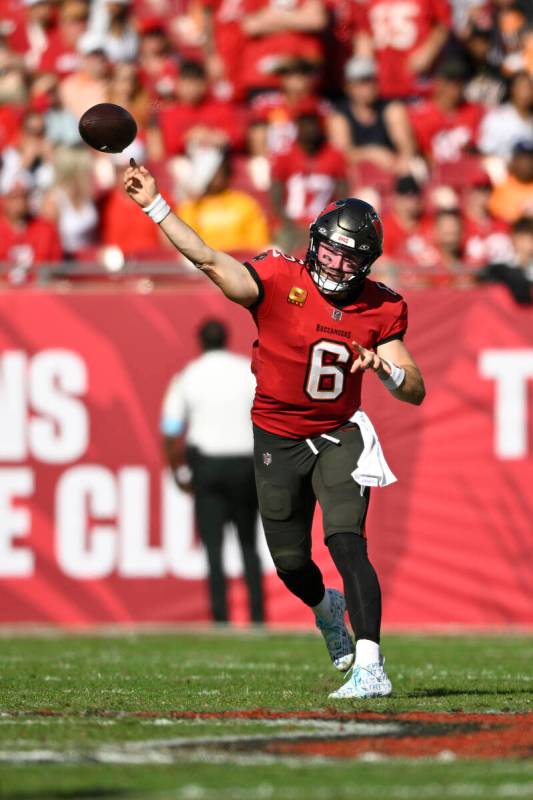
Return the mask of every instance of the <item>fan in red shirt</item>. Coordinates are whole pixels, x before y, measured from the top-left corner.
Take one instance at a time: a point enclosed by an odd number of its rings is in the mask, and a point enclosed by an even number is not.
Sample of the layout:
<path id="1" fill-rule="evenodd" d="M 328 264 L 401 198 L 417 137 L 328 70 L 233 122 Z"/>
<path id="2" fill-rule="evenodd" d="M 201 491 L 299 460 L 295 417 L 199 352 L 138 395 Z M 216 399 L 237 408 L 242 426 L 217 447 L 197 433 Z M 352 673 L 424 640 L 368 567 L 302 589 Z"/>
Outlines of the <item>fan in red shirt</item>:
<path id="1" fill-rule="evenodd" d="M 248 92 L 273 88 L 278 85 L 275 71 L 287 61 L 298 55 L 316 64 L 322 60 L 322 33 L 326 28 L 327 16 L 323 1 L 317 0 L 242 0 L 244 15 L 240 22 L 245 38 L 241 64 L 243 89 Z"/>
<path id="2" fill-rule="evenodd" d="M 468 76 L 468 68 L 462 60 L 450 59 L 443 62 L 436 72 L 432 98 L 412 107 L 410 114 L 411 122 L 420 152 L 432 163 L 441 163 L 458 161 L 464 153 L 474 151 L 477 145 L 479 125 L 485 112 L 481 105 L 464 101 L 463 93 L 465 82 Z"/>
<path id="3" fill-rule="evenodd" d="M 159 225 L 169 240 L 232 301 L 250 309 L 258 329 L 252 364 L 258 382 L 251 416 L 254 423 L 254 460 L 258 498 L 266 538 L 277 572 L 287 589 L 312 610 L 336 670 L 354 669 L 331 698 L 365 698 L 390 695 L 392 689 L 380 650 L 381 594 L 377 576 L 368 558 L 365 524 L 371 486 L 384 486 L 394 481 L 369 418 L 359 408 L 363 371 L 372 370 L 396 399 L 420 405 L 425 393 L 422 377 L 402 340 L 407 326 L 407 306 L 398 294 L 366 277 L 382 250 L 383 228 L 375 209 L 356 197 L 330 203 L 311 224 L 305 262 L 272 249 L 243 264 L 225 252 L 208 247 L 203 239 L 170 210 L 147 169 L 135 165 L 125 174 L 125 188 L 131 196 Z M 321 571 L 312 559 L 312 523 L 317 500 L 321 507 L 325 541 L 344 583 L 344 593 L 325 588 Z M 344 621 L 346 607 L 357 639 L 355 647 Z"/>
<path id="4" fill-rule="evenodd" d="M 85 31 L 89 15 L 88 4 L 83 0 L 68 0 L 61 5 L 59 12 L 59 24 L 50 34 L 48 45 L 40 60 L 38 67 L 39 71 L 52 72 L 63 77 L 76 71 L 80 64 L 80 56 L 77 46 L 79 38 Z"/>
<path id="5" fill-rule="evenodd" d="M 178 73 L 177 63 L 172 56 L 172 51 L 170 41 L 165 29 L 163 21 L 157 18 L 147 18 L 139 24 L 139 51 L 137 61 L 139 69 L 139 79 L 143 87 L 149 94 L 154 103 L 159 105 L 173 101 L 176 77 Z"/>
<path id="6" fill-rule="evenodd" d="M 346 192 L 346 162 L 343 154 L 327 142 L 320 117 L 316 114 L 304 114 L 297 118 L 297 140 L 288 153 L 275 157 L 272 166 L 272 182 L 271 193 L 274 210 L 283 224 L 282 234 L 296 248 L 307 241 L 309 225 L 321 210 L 336 196 L 343 196 Z"/>
<path id="7" fill-rule="evenodd" d="M 392 198 L 392 207 L 388 214 L 384 216 L 384 227 L 386 231 L 383 254 L 393 265 L 401 268 L 403 265 L 412 264 L 426 267 L 433 251 L 428 242 L 428 230 L 430 226 L 430 221 L 424 214 L 424 202 L 420 186 L 411 175 L 399 176 L 396 181 Z"/>
<path id="8" fill-rule="evenodd" d="M 3 35 L 7 36 L 9 47 L 23 56 L 26 67 L 31 71 L 36 69 L 44 52 L 47 48 L 56 24 L 56 4 L 50 0 L 26 0 L 23 4 L 18 0 L 4 0 L 1 9 L 1 17 L 4 30 Z"/>
<path id="9" fill-rule="evenodd" d="M 160 111 L 157 118 L 157 123 L 162 139 L 163 150 L 161 154 L 167 157 L 184 153 L 189 146 L 202 145 L 214 147 L 228 147 L 239 150 L 243 143 L 244 127 L 239 116 L 239 111 L 233 104 L 210 98 L 208 92 L 208 82 L 205 68 L 200 62 L 188 61 L 181 64 L 179 76 L 176 81 L 176 90 L 177 100 Z"/>
<path id="10" fill-rule="evenodd" d="M 488 207 L 492 189 L 491 181 L 487 173 L 480 167 L 478 174 L 472 176 L 472 182 L 467 191 L 464 206 L 463 223 L 464 245 L 464 258 L 465 264 L 472 268 L 478 268 L 490 263 L 507 263 L 511 261 L 513 256 L 513 247 L 508 224 L 501 220 L 496 219 L 491 215 Z"/>
<path id="11" fill-rule="evenodd" d="M 420 97 L 427 86 L 427 75 L 447 39 L 451 23 L 449 0 L 367 0 L 367 3 L 354 3 L 355 27 L 359 32 L 356 37 L 358 50 L 361 55 L 369 55 L 374 49 L 378 67 L 380 94 L 384 99 Z"/>
<path id="12" fill-rule="evenodd" d="M 16 141 L 17 135 L 20 129 L 21 122 L 23 115 L 23 109 L 14 107 L 9 105 L 0 105 L 0 150 Z"/>
<path id="13" fill-rule="evenodd" d="M 430 286 L 453 285 L 464 273 L 463 230 L 461 214 L 459 208 L 442 208 L 437 211 L 430 226 L 421 234 L 420 249 L 409 265 L 405 266 L 402 271 L 403 285 Z"/>
<path id="14" fill-rule="evenodd" d="M 2 197 L 0 223 L 0 260 L 12 264 L 13 268 L 10 274 L 14 282 L 24 281 L 34 266 L 47 262 L 57 262 L 63 256 L 59 237 L 56 227 L 52 223 L 38 217 L 32 217 L 29 208 L 29 193 L 27 185 L 22 181 L 16 181 Z"/>
<path id="15" fill-rule="evenodd" d="M 302 114 L 309 113 L 317 113 L 325 119 L 331 111 L 331 105 L 316 92 L 317 72 L 315 65 L 304 58 L 294 57 L 277 70 L 281 86 L 280 90 L 259 95 L 252 103 L 252 120 L 267 122 L 267 146 L 270 153 L 275 154 L 287 153 L 296 140 L 297 135 L 296 118 Z"/>

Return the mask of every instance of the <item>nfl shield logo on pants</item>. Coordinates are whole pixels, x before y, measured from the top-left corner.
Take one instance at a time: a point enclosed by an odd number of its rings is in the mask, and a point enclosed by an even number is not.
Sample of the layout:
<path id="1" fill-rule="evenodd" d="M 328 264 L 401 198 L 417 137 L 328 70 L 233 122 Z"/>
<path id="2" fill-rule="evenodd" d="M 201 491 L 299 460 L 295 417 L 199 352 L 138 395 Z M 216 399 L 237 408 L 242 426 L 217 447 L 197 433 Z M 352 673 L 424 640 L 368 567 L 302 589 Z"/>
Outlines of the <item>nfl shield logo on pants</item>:
<path id="1" fill-rule="evenodd" d="M 270 452 L 267 452 L 263 453 L 263 463 L 267 466 L 269 466 L 272 462 L 272 455 Z"/>

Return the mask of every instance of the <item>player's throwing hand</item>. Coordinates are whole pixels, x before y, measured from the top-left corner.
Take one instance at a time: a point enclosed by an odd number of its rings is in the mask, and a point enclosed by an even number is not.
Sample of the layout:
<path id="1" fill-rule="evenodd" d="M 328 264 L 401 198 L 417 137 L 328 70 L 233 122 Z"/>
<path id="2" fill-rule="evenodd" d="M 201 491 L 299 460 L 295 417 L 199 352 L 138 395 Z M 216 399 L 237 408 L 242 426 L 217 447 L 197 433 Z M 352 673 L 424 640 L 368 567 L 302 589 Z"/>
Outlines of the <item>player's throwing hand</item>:
<path id="1" fill-rule="evenodd" d="M 376 372 L 383 381 L 391 375 L 390 366 L 373 351 L 365 348 L 353 340 L 352 345 L 359 355 L 355 359 L 351 367 L 350 372 L 354 373 L 358 370 L 365 370 L 370 369 Z"/>
<path id="2" fill-rule="evenodd" d="M 142 166 L 138 166 L 132 157 L 130 160 L 130 166 L 126 171 L 124 175 L 124 186 L 127 192 L 137 204 L 144 208 L 150 205 L 156 197 L 158 193 L 155 180 L 148 170 Z"/>

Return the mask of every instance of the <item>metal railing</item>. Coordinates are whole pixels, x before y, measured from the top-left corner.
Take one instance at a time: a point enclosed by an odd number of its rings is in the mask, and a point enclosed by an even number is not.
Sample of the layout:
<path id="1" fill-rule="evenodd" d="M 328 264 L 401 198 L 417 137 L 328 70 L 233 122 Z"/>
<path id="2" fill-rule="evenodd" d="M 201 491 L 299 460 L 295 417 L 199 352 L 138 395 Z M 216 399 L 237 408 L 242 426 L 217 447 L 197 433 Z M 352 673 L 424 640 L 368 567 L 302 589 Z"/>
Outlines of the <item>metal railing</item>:
<path id="1" fill-rule="evenodd" d="M 204 276 L 183 258 L 156 259 L 122 258 L 104 260 L 80 261 L 73 260 L 44 263 L 32 268 L 7 262 L 0 262 L 0 286 L 3 290 L 10 289 L 39 288 L 50 287 L 79 289 L 97 286 L 135 287 L 147 291 L 162 286 L 180 286 L 195 285 L 200 281 L 205 280 Z M 370 278 L 382 281 L 392 288 L 399 289 L 435 288 L 452 287 L 466 289 L 475 286 L 475 277 L 471 269 L 465 267 L 446 272 L 414 267 L 407 264 L 382 264 L 378 262 L 373 269 Z M 233 254 L 240 260 L 246 260 L 252 256 L 248 253 Z"/>

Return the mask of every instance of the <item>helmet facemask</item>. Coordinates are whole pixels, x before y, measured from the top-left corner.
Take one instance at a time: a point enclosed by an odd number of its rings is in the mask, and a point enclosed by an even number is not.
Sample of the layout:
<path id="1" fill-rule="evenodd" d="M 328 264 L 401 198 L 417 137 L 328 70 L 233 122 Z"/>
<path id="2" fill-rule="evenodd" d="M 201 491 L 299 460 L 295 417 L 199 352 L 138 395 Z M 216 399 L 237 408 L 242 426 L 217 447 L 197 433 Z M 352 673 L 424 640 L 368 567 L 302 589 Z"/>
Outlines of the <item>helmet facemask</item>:
<path id="1" fill-rule="evenodd" d="M 326 239 L 320 238 L 316 245 L 316 253 L 309 249 L 307 256 L 307 263 L 313 280 L 321 292 L 328 294 L 340 294 L 345 293 L 357 287 L 364 279 L 370 270 L 372 259 L 344 248 Z"/>

